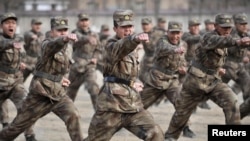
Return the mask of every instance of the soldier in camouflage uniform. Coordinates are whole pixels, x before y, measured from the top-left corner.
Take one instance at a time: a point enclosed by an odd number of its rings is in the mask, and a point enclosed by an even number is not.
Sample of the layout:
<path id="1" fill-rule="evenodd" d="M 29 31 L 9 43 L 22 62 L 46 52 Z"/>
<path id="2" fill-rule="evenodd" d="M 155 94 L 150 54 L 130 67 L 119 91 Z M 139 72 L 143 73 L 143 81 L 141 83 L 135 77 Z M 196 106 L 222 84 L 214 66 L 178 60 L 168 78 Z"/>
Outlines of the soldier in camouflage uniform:
<path id="1" fill-rule="evenodd" d="M 141 94 L 143 103 L 145 108 L 147 109 L 160 99 L 166 96 L 171 103 L 174 104 L 175 98 L 180 91 L 181 87 L 181 83 L 179 80 L 179 74 L 185 75 L 186 73 L 187 66 L 185 58 L 186 50 L 187 46 L 186 42 L 181 40 L 182 32 L 182 24 L 174 21 L 169 21 L 167 35 L 163 36 L 158 42 L 153 58 L 153 65 L 148 74 L 144 84 L 145 86 Z M 184 136 L 191 137 L 191 138 L 196 135 L 190 130 L 188 126 L 183 129 Z"/>
<path id="2" fill-rule="evenodd" d="M 81 85 L 84 83 L 87 90 L 91 97 L 92 104 L 94 109 L 95 109 L 96 98 L 99 91 L 99 87 L 96 81 L 97 81 L 96 67 L 98 59 L 98 55 L 100 52 L 100 44 L 98 35 L 92 31 L 91 30 L 89 26 L 89 16 L 85 14 L 79 14 L 78 17 L 79 18 L 78 23 L 78 28 L 73 31 L 77 36 L 79 40 L 75 43 L 73 47 L 74 51 L 73 54 L 73 58 L 75 61 L 70 70 L 69 77 L 70 82 L 71 80 L 71 85 L 69 86 L 67 94 L 74 101 L 76 97 L 78 91 Z"/>
<path id="3" fill-rule="evenodd" d="M 187 48 L 187 52 L 185 57 L 188 63 L 191 63 L 195 56 L 195 51 L 198 46 L 198 44 L 201 38 L 200 31 L 200 23 L 198 19 L 194 18 L 193 18 L 189 20 L 188 24 L 189 32 L 185 32 L 182 37 L 183 40 L 188 44 Z M 205 101 L 203 102 L 202 102 L 198 105 L 200 108 L 207 109 L 211 109 L 207 102 Z"/>
<path id="4" fill-rule="evenodd" d="M 180 135 L 182 130 L 186 124 L 190 117 L 193 111 L 201 101 L 210 99 L 223 109 L 226 124 L 240 124 L 240 118 L 239 105 L 237 97 L 226 83 L 222 83 L 220 75 L 225 74 L 225 69 L 221 69 L 225 62 L 225 58 L 227 54 L 227 48 L 238 46 L 239 48 L 248 46 L 250 42 L 250 38 L 243 38 L 237 39 L 233 38 L 230 34 L 233 25 L 233 21 L 231 16 L 226 14 L 218 14 L 215 18 L 215 31 L 205 34 L 202 38 L 199 46 L 196 51 L 196 58 L 192 62 L 190 67 L 181 92 L 180 93 L 175 102 L 175 112 L 172 118 L 167 131 L 165 134 L 165 141 L 170 141 L 177 140 Z"/>
<path id="5" fill-rule="evenodd" d="M 21 70 L 25 69 L 25 65 L 22 61 L 25 55 L 25 51 L 23 46 L 24 42 L 23 38 L 19 35 L 15 34 L 17 25 L 17 18 L 15 14 L 13 13 L 5 13 L 1 18 L 1 25 L 3 32 L 0 36 L 0 46 L 1 52 L 0 50 L 1 55 L 0 64 L 0 100 L 1 110 L 0 112 L 4 118 L 2 122 L 6 123 L 8 119 L 8 112 L 6 111 L 8 107 L 3 102 L 9 99 L 12 101 L 17 109 L 17 112 L 21 112 L 21 106 L 25 97 L 26 97 L 27 93 L 27 92 L 24 87 L 23 82 L 23 76 Z M 36 141 L 32 126 L 30 126 L 23 129 L 26 129 L 24 134 L 25 134 L 26 141 Z M 2 124 L 5 126 L 7 125 Z"/>
<path id="6" fill-rule="evenodd" d="M 35 68 L 34 75 L 29 88 L 29 93 L 27 97 L 24 101 L 22 107 L 13 121 L 9 126 L 3 129 L 0 133 L 0 141 L 9 141 L 13 140 L 21 133 L 27 128 L 33 124 L 40 118 L 44 116 L 52 111 L 54 113 L 64 121 L 67 127 L 70 137 L 72 141 L 82 141 L 83 138 L 79 119 L 79 114 L 77 109 L 74 105 L 73 101 L 66 95 L 66 89 L 69 85 L 70 81 L 64 77 L 65 73 L 69 70 L 70 61 L 68 49 L 72 47 L 68 43 L 71 41 L 76 42 L 77 38 L 75 34 L 68 34 L 68 23 L 67 19 L 60 17 L 56 17 L 51 19 L 51 34 L 53 38 L 48 38 L 42 42 L 42 46 L 41 57 L 39 58 Z"/>
<path id="7" fill-rule="evenodd" d="M 225 75 L 222 76 L 222 80 L 224 83 L 228 83 L 231 79 L 232 80 L 239 86 L 242 91 L 243 95 L 243 99 L 246 99 L 250 94 L 250 86 L 249 88 L 250 82 L 250 76 L 246 70 L 244 65 L 243 62 L 249 62 L 249 58 L 247 56 L 247 48 L 232 47 L 234 48 L 228 48 L 228 55 L 226 59 L 225 65 L 222 67 L 226 69 L 226 71 Z M 239 38 L 248 37 L 247 32 L 247 18 L 246 14 L 240 14 L 242 13 L 234 15 L 235 31 L 230 34 L 235 38 Z"/>
<path id="8" fill-rule="evenodd" d="M 40 56 L 41 48 L 41 42 L 43 41 L 44 37 L 43 33 L 41 31 L 41 26 L 42 22 L 38 19 L 32 19 L 31 22 L 31 30 L 24 33 L 25 48 L 26 52 L 25 64 L 27 65 L 25 70 L 23 71 L 24 81 L 26 80 L 28 76 L 32 73 L 35 67 L 37 60 L 38 56 Z"/>
<path id="9" fill-rule="evenodd" d="M 106 44 L 110 36 L 110 29 L 108 25 L 107 24 L 103 24 L 102 26 L 101 24 L 101 29 L 99 33 L 99 36 L 100 44 L 98 56 L 97 69 L 98 70 L 101 72 L 103 72 L 103 53 L 104 47 Z"/>
<path id="10" fill-rule="evenodd" d="M 211 19 L 206 19 L 204 22 L 205 28 L 200 31 L 200 35 L 204 35 L 205 33 L 213 31 L 215 27 L 214 26 L 215 22 Z"/>
<path id="11" fill-rule="evenodd" d="M 145 82 L 145 78 L 148 74 L 149 69 L 153 66 L 153 59 L 154 51 L 157 46 L 156 45 L 157 42 L 164 34 L 165 33 L 158 30 L 153 30 L 152 19 L 148 17 L 144 17 L 146 18 L 141 19 L 142 28 L 143 32 L 148 34 L 150 42 L 144 42 L 142 43 L 144 51 L 144 55 L 142 59 L 140 65 L 140 69 L 139 78 L 144 84 Z"/>
<path id="12" fill-rule="evenodd" d="M 132 34 L 134 29 L 133 24 L 133 12 L 130 10 L 116 10 L 113 15 L 114 23 L 114 31 L 116 32 L 116 36 L 110 39 L 105 47 L 104 66 L 104 85 L 101 90 L 98 96 L 97 103 L 97 109 L 91 121 L 90 126 L 88 130 L 88 138 L 85 139 L 85 141 L 109 141 L 115 133 L 119 130 L 124 127 L 135 135 L 139 138 L 143 140 L 152 141 L 163 141 L 163 133 L 160 127 L 155 123 L 151 114 L 143 108 L 143 106 L 139 92 L 143 89 L 143 84 L 139 82 L 136 82 L 138 71 L 138 62 L 135 56 L 134 52 L 137 46 L 141 42 L 148 41 L 148 35 L 144 33 Z"/>

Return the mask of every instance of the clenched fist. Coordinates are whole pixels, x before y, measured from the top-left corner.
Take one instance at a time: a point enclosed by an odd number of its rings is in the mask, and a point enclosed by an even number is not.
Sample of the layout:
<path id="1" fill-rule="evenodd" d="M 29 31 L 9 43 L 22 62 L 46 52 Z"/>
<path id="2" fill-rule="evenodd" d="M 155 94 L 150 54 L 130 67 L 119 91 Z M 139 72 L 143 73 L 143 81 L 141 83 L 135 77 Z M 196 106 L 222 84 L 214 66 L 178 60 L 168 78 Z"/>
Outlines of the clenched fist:
<path id="1" fill-rule="evenodd" d="M 149 42 L 149 37 L 147 33 L 140 33 L 135 36 L 135 40 L 138 42 Z"/>
<path id="2" fill-rule="evenodd" d="M 68 41 L 66 42 L 71 41 L 76 42 L 78 40 L 76 34 L 69 34 L 64 37 L 64 41 Z"/>

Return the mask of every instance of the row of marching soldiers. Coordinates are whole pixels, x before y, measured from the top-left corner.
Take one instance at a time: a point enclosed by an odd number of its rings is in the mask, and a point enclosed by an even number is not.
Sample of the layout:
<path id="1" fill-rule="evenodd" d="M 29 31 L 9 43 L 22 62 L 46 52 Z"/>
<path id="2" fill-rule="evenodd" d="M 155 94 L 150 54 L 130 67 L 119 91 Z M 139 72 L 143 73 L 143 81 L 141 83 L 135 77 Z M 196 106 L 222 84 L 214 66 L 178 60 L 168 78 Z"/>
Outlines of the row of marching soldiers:
<path id="1" fill-rule="evenodd" d="M 189 127 L 189 118 L 198 105 L 204 108 L 210 108 L 206 101 L 210 99 L 221 107 L 225 114 L 226 124 L 239 124 L 241 119 L 249 114 L 249 99 L 250 91 L 248 86 L 250 83 L 247 50 L 250 45 L 247 24 L 247 17 L 244 13 L 236 14 L 232 17 L 226 14 L 218 14 L 214 20 L 206 20 L 206 30 L 199 31 L 200 22 L 196 19 L 191 19 L 188 23 L 189 32 L 183 33 L 182 23 L 175 21 L 169 21 L 167 30 L 165 27 L 166 19 L 158 18 L 158 25 L 153 28 L 152 19 L 146 17 L 141 20 L 141 24 L 143 32 L 135 34 L 133 30 L 134 24 L 134 15 L 132 10 L 118 10 L 113 13 L 114 30 L 116 34 L 113 38 L 109 37 L 109 29 L 108 25 L 103 25 L 99 34 L 93 32 L 90 28 L 89 16 L 85 14 L 79 14 L 76 29 L 69 33 L 68 20 L 62 17 L 51 17 L 51 30 L 44 35 L 40 30 L 42 22 L 35 18 L 31 22 L 32 30 L 25 32 L 24 37 L 15 33 L 18 19 L 14 13 L 3 14 L 1 21 L 0 51 L 1 55 L 0 66 L 0 87 L 1 121 L 4 128 L 0 133 L 0 141 L 11 141 L 24 131 L 26 141 L 37 141 L 33 129 L 37 120 L 52 111 L 65 122 L 72 141 L 83 141 L 77 109 L 73 103 L 81 85 L 84 84 L 90 96 L 93 107 L 96 111 L 89 128 L 89 136 L 84 140 L 110 140 L 114 133 L 124 127 L 142 139 L 155 141 L 170 140 L 177 140 L 182 132 L 184 136 L 192 138 L 196 135 Z M 176 110 L 164 137 L 161 129 L 154 121 L 148 111 L 144 110 L 167 99 L 172 103 Z M 18 113 L 14 120 L 9 125 L 7 99 L 11 100 L 17 108 Z M 232 79 L 235 83 L 235 91 L 242 91 L 244 101 L 239 108 L 236 96 L 232 90 L 227 84 Z M 137 74 L 138 45 L 143 45 L 144 55 L 140 63 L 139 76 Z M 104 85 L 101 90 L 97 82 L 96 69 L 100 70 L 104 77 Z M 28 92 L 24 87 L 24 82 L 30 74 L 34 75 L 31 81 Z"/>

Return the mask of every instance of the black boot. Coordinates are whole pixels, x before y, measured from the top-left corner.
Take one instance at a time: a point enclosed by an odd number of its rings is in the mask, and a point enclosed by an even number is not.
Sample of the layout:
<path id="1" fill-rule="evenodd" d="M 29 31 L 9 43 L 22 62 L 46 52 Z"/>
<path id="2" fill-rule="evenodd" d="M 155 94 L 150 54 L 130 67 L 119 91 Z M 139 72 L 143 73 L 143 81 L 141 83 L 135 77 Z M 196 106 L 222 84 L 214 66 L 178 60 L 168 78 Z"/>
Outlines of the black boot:
<path id="1" fill-rule="evenodd" d="M 190 126 L 185 126 L 183 130 L 183 136 L 187 137 L 192 138 L 196 136 L 194 132 L 188 127 Z"/>
<path id="2" fill-rule="evenodd" d="M 25 135 L 26 141 L 37 141 L 35 137 L 35 135 Z"/>

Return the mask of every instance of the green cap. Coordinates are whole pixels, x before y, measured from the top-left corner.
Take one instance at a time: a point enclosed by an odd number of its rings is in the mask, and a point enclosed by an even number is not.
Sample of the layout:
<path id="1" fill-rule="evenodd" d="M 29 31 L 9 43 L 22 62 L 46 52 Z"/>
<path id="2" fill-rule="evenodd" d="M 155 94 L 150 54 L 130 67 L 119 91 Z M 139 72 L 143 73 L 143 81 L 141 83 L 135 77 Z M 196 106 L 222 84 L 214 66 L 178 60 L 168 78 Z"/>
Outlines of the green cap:
<path id="1" fill-rule="evenodd" d="M 244 13 L 238 13 L 240 14 L 235 14 L 233 17 L 234 23 L 245 24 L 249 23 L 248 22 L 247 19 L 248 19 L 247 15 Z"/>
<path id="2" fill-rule="evenodd" d="M 152 19 L 148 17 L 145 17 L 141 19 L 141 24 L 151 24 L 152 23 Z"/>
<path id="3" fill-rule="evenodd" d="M 215 24 L 215 22 L 211 19 L 206 19 L 204 22 L 204 24 Z"/>
<path id="4" fill-rule="evenodd" d="M 173 31 L 182 31 L 182 24 L 179 22 L 173 21 L 169 21 L 168 26 L 168 31 L 172 32 Z"/>
<path id="5" fill-rule="evenodd" d="M 57 29 L 68 29 L 68 19 L 61 17 L 54 17 L 52 18 L 51 19 L 51 28 L 54 29 L 52 28 Z"/>
<path id="6" fill-rule="evenodd" d="M 194 18 L 192 20 L 191 18 L 188 22 L 188 25 L 191 26 L 200 25 L 200 21 L 198 19 Z"/>
<path id="7" fill-rule="evenodd" d="M 220 14 L 216 15 L 215 19 L 215 23 L 219 25 L 221 27 L 233 27 L 233 23 L 232 16 L 225 14 Z"/>
<path id="8" fill-rule="evenodd" d="M 109 26 L 107 24 L 103 24 L 102 26 L 101 24 L 101 31 L 108 30 L 109 30 Z"/>
<path id="9" fill-rule="evenodd" d="M 31 22 L 31 24 L 42 24 L 42 21 L 38 19 L 32 19 Z"/>
<path id="10" fill-rule="evenodd" d="M 1 17 L 1 24 L 5 21 L 9 19 L 13 19 L 17 21 L 18 19 L 15 14 L 15 13 L 8 12 L 8 13 L 3 14 Z"/>
<path id="11" fill-rule="evenodd" d="M 89 15 L 83 13 L 79 13 L 81 14 L 78 14 L 78 19 L 81 20 L 89 20 Z"/>
<path id="12" fill-rule="evenodd" d="M 167 20 L 163 17 L 158 17 L 157 22 L 160 23 L 165 23 L 166 21 Z"/>
<path id="13" fill-rule="evenodd" d="M 113 19 L 118 25 L 119 26 L 134 25 L 134 19 L 133 21 L 134 15 L 132 10 L 126 10 L 118 9 L 120 10 L 116 10 L 113 15 Z"/>

